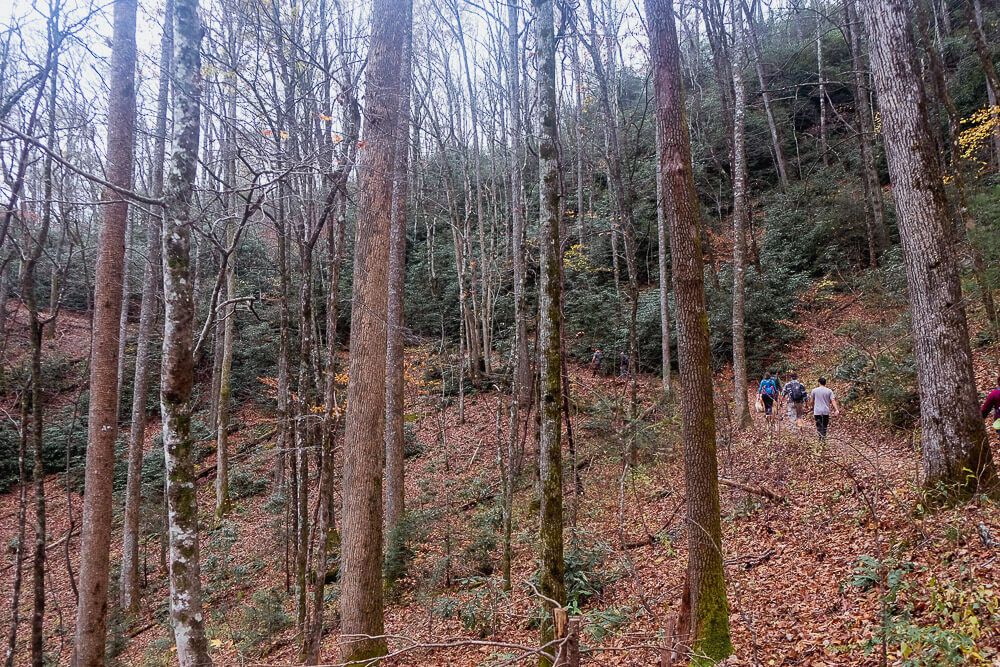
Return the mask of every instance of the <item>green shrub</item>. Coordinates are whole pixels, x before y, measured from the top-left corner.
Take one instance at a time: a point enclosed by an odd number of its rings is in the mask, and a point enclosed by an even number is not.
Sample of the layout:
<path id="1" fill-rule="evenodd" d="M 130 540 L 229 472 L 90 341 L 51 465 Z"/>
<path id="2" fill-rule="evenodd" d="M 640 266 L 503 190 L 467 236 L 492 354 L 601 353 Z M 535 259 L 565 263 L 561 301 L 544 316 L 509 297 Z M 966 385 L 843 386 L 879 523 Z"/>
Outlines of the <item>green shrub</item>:
<path id="1" fill-rule="evenodd" d="M 444 619 L 458 618 L 466 631 L 475 633 L 482 639 L 496 632 L 498 625 L 509 602 L 509 594 L 503 590 L 503 581 L 496 577 L 472 577 L 460 580 L 460 585 L 469 591 L 461 595 L 437 596 L 431 609 L 432 614 Z"/>
<path id="2" fill-rule="evenodd" d="M 268 479 L 241 468 L 236 470 L 230 475 L 229 484 L 229 490 L 231 498 L 235 500 L 256 496 L 264 492 L 267 488 L 269 483 Z"/>
<path id="3" fill-rule="evenodd" d="M 285 595 L 275 587 L 253 592 L 250 604 L 245 606 L 239 636 L 239 650 L 245 654 L 257 654 L 265 642 L 272 639 L 277 635 L 292 625 L 292 618 L 284 609 Z"/>
<path id="4" fill-rule="evenodd" d="M 398 523 L 387 533 L 385 552 L 383 562 L 383 576 L 385 589 L 391 598 L 398 595 L 400 587 L 407 574 L 411 562 L 415 554 L 413 546 L 419 537 L 421 514 L 410 511 L 405 513 Z"/>

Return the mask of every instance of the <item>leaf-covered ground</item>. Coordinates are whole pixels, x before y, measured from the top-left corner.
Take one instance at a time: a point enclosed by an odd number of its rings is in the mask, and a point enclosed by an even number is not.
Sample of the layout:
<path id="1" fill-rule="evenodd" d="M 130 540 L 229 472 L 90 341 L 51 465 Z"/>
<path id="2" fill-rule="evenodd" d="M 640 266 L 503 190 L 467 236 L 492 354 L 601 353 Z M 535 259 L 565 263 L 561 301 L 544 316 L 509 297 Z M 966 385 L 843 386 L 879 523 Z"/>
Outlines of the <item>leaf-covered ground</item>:
<path id="1" fill-rule="evenodd" d="M 917 485 L 920 467 L 914 432 L 891 428 L 869 401 L 852 402 L 832 424 L 828 443 L 821 447 L 810 424 L 771 431 L 758 414 L 751 430 L 733 434 L 728 418 L 729 384 L 721 372 L 717 392 L 723 530 L 736 665 L 875 665 L 885 644 L 887 664 L 1000 664 L 1000 546 L 987 546 L 979 527 L 1000 541 L 1000 507 L 984 498 L 956 508 L 932 511 Z M 442 401 L 439 360 L 430 349 L 415 348 L 409 353 L 407 415 L 411 455 L 407 462 L 407 504 L 412 514 L 411 559 L 386 611 L 387 631 L 399 665 L 500 665 L 532 660 L 536 604 L 531 587 L 536 519 L 529 465 L 515 501 L 513 589 L 505 593 L 499 571 L 499 453 L 507 442 L 508 397 L 494 389 L 465 395 L 461 420 L 457 395 Z M 575 458 L 566 450 L 567 552 L 578 597 L 572 612 L 581 616 L 586 665 L 656 665 L 667 642 L 663 634 L 677 606 L 685 565 L 684 490 L 676 406 L 660 402 L 658 379 L 642 378 L 637 420 L 629 420 L 626 385 L 618 378 L 594 377 L 583 367 L 571 367 Z M 202 555 L 210 637 L 217 665 L 283 665 L 297 662 L 293 596 L 286 593 L 284 531 L 288 523 L 280 498 L 272 496 L 275 449 L 265 387 L 259 404 L 248 404 L 238 412 L 232 464 L 242 494 L 229 518 L 218 526 L 212 519 L 212 454 L 200 462 L 203 516 Z M 71 506 L 78 532 L 81 498 L 53 475 L 46 484 L 49 507 L 47 647 L 55 663 L 69 662 L 75 608 L 69 574 L 79 572 L 77 532 L 67 537 Z M 842 325 L 889 318 L 859 295 L 813 295 L 791 321 L 804 336 L 787 361 L 811 387 L 820 373 L 830 375 L 849 340 Z M 116 624 L 111 637 L 121 665 L 172 664 L 163 573 L 155 529 L 144 547 L 146 586 L 143 617 Z M 6 550 L 0 568 L 0 627 L 8 625 L 18 495 L 0 495 L 0 539 Z M 30 616 L 30 569 L 22 591 L 18 665 L 25 655 Z M 977 350 L 979 389 L 986 389 L 999 349 Z M 638 465 L 624 467 L 622 452 L 632 444 L 639 447 Z M 336 663 L 335 634 L 326 636 L 324 659 Z M 336 619 L 336 586 L 329 595 L 328 616 Z M 157 447 L 155 420 L 146 439 L 148 448 Z M 578 492 L 571 478 L 574 466 L 581 478 Z M 71 317 L 61 326 L 79 329 Z"/>

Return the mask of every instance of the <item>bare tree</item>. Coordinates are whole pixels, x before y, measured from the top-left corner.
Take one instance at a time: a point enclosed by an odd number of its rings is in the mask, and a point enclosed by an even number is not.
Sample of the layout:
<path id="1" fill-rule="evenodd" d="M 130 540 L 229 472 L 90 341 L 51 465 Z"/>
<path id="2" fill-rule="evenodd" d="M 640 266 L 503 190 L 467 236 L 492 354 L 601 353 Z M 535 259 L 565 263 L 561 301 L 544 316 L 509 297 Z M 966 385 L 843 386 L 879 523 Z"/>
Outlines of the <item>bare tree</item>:
<path id="1" fill-rule="evenodd" d="M 118 423 L 118 360 L 124 262 L 125 230 L 129 213 L 128 201 L 109 188 L 105 193 L 95 278 L 88 437 L 81 539 L 81 565 L 73 664 L 84 666 L 103 664 L 105 652 L 115 442 Z M 108 183 L 128 191 L 132 188 L 135 112 L 136 18 L 137 0 L 115 0 L 108 118 L 107 169 Z"/>
<path id="2" fill-rule="evenodd" d="M 147 260 L 145 264 L 136 351 L 136 364 L 133 385 L 132 422 L 129 438 L 128 459 L 128 471 L 123 528 L 123 543 L 120 588 L 120 603 L 123 610 L 135 614 L 139 608 L 139 529 L 141 494 L 141 472 L 147 416 L 146 403 L 149 386 L 149 370 L 152 336 L 159 308 L 157 298 L 162 282 L 161 240 L 162 226 L 162 211 L 154 208 L 149 215 L 147 231 Z M 173 44 L 173 0 L 166 0 L 163 31 L 161 39 L 160 68 L 151 180 L 153 197 L 161 197 L 163 192 L 164 166 L 169 98 L 169 86 Z"/>

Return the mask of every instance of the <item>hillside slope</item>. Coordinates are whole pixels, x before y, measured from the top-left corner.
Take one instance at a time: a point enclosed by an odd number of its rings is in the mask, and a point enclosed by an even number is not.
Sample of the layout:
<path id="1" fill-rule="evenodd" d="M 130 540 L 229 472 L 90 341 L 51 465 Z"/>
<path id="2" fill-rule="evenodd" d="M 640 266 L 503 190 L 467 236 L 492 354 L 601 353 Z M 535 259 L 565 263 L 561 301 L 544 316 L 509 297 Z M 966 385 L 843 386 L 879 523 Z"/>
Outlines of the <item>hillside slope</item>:
<path id="1" fill-rule="evenodd" d="M 759 415 L 750 431 L 733 435 L 727 420 L 728 385 L 721 374 L 717 391 L 724 542 L 736 654 L 728 665 L 876 665 L 885 634 L 889 665 L 923 653 L 923 664 L 1000 664 L 1000 550 L 979 537 L 979 525 L 1000 538 L 1000 506 L 988 500 L 930 513 L 918 488 L 919 462 L 911 431 L 894 429 L 862 400 L 833 422 L 827 446 L 820 446 L 810 425 L 770 432 Z M 502 591 L 497 536 L 498 450 L 506 441 L 506 397 L 493 390 L 466 396 L 462 421 L 454 396 L 442 401 L 439 384 L 431 380 L 437 359 L 428 349 L 409 350 L 407 415 L 413 454 L 407 461 L 407 503 L 412 516 L 406 576 L 386 614 L 395 665 L 473 665 L 528 664 L 534 642 L 532 580 L 535 523 L 530 475 L 526 475 L 515 502 L 513 592 Z M 579 494 L 566 474 L 567 556 L 582 620 L 588 665 L 657 665 L 668 625 L 679 598 L 685 564 L 684 490 L 677 415 L 672 404 L 657 404 L 658 381 L 650 376 L 641 379 L 642 421 L 628 422 L 624 383 L 573 366 L 571 373 Z M 212 525 L 212 453 L 202 460 L 202 557 L 212 652 L 218 665 L 282 665 L 296 663 L 293 596 L 286 592 L 283 501 L 273 494 L 274 445 L 267 398 L 242 408 L 233 442 L 234 511 L 221 525 Z M 69 662 L 75 600 L 69 577 L 78 571 L 78 531 L 81 500 L 54 475 L 49 480 L 48 649 L 55 664 Z M 859 295 L 811 296 L 794 319 L 803 339 L 786 360 L 810 386 L 836 366 L 839 352 L 851 344 L 843 325 L 887 317 Z M 121 665 L 172 664 L 166 613 L 166 582 L 154 529 L 143 550 L 146 584 L 143 616 L 113 628 L 112 643 Z M 16 535 L 17 494 L 0 495 L 0 540 L 9 546 Z M 9 549 L 0 568 L 0 600 L 10 600 L 13 551 Z M 25 656 L 31 597 L 22 592 L 19 648 Z M 996 346 L 976 352 L 983 389 Z M 633 441 L 640 447 L 639 465 L 623 467 L 621 453 Z M 324 659 L 335 663 L 335 635 L 326 636 Z M 336 586 L 328 598 L 328 614 L 336 615 Z M 156 448 L 156 422 L 147 435 L 147 447 Z M 0 627 L 10 623 L 7 604 L 0 611 Z"/>

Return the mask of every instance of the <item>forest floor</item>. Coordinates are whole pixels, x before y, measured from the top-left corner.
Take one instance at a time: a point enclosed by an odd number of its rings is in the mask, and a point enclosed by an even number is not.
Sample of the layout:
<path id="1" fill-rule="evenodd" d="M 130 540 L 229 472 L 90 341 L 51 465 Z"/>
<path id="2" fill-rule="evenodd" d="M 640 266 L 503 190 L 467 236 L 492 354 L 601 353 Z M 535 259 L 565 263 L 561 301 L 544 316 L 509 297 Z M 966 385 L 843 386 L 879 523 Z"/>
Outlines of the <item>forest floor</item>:
<path id="1" fill-rule="evenodd" d="M 847 404 L 822 447 L 809 423 L 772 432 L 758 414 L 751 428 L 734 434 L 729 420 L 730 386 L 721 372 L 716 396 L 725 558 L 736 665 L 876 665 L 885 636 L 888 665 L 921 656 L 920 664 L 1000 664 L 1000 546 L 979 535 L 979 525 L 1000 541 L 1000 505 L 982 498 L 956 508 L 931 511 L 918 485 L 920 465 L 912 431 L 895 429 L 866 400 Z M 536 522 L 529 474 L 515 496 L 513 591 L 502 591 L 497 537 L 499 484 L 498 451 L 506 441 L 506 397 L 493 390 L 466 395 L 462 420 L 455 396 L 443 408 L 431 349 L 413 348 L 407 357 L 407 421 L 415 454 L 407 460 L 407 501 L 413 524 L 408 572 L 386 609 L 386 629 L 398 665 L 499 665 L 531 662 L 536 604 L 530 585 Z M 586 665 L 659 665 L 665 630 L 678 604 L 685 567 L 684 485 L 678 417 L 673 405 L 659 401 L 659 379 L 643 376 L 639 390 L 639 420 L 628 421 L 626 383 L 570 367 L 578 491 L 573 490 L 571 456 L 566 452 L 567 557 L 582 623 Z M 232 442 L 235 508 L 221 525 L 213 522 L 212 455 L 202 460 L 202 562 L 210 642 L 216 665 L 295 665 L 294 596 L 286 593 L 284 534 L 287 522 L 280 500 L 271 495 L 276 451 L 266 399 L 242 406 Z M 60 475 L 48 478 L 47 648 L 54 663 L 69 662 L 75 605 L 70 579 L 78 572 L 80 495 L 66 491 Z M 832 375 L 840 350 L 851 344 L 841 325 L 887 318 L 860 295 L 811 295 L 804 299 L 793 324 L 804 336 L 786 359 L 810 388 L 820 374 Z M 114 626 L 110 640 L 121 665 L 174 664 L 166 616 L 166 582 L 155 532 L 144 546 L 146 584 L 143 615 Z M 16 537 L 17 493 L 0 494 L 0 543 L 10 547 Z M 0 628 L 9 626 L 13 550 L 7 547 L 0 566 Z M 64 315 L 54 345 L 85 356 L 76 315 Z M 20 607 L 19 656 L 25 656 L 30 620 L 30 567 L 27 563 Z M 985 390 L 1000 347 L 975 352 L 979 390 Z M 622 454 L 631 443 L 639 447 L 639 464 L 624 467 Z M 326 636 L 323 658 L 334 664 L 336 636 Z M 156 420 L 147 435 L 147 447 L 156 447 Z M 335 586 L 327 612 L 336 615 Z M 117 524 L 114 551 L 121 547 Z M 33 539 L 29 509 L 28 541 Z"/>

